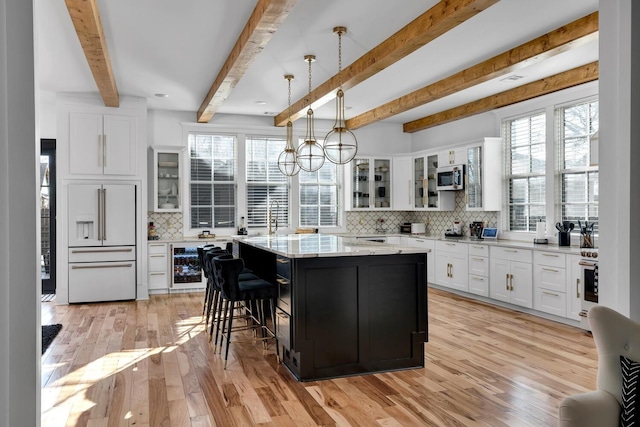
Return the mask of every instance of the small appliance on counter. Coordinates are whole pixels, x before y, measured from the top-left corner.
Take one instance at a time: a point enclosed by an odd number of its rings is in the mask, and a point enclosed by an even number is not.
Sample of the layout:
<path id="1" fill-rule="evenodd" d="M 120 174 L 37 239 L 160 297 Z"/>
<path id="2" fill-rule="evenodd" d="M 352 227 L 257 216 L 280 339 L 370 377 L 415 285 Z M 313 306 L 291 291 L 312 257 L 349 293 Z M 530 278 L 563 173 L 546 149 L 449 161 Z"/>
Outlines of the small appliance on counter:
<path id="1" fill-rule="evenodd" d="M 406 234 L 410 234 L 411 232 L 411 223 L 402 223 L 404 224 L 400 224 L 400 233 Z"/>
<path id="2" fill-rule="evenodd" d="M 482 233 L 482 231 L 484 227 L 484 223 L 481 221 L 475 221 L 469 224 L 469 232 L 470 238 L 475 239 L 481 239 Z"/>
<path id="3" fill-rule="evenodd" d="M 411 226 L 411 234 L 425 234 L 426 232 L 426 224 L 424 223 L 412 223 Z"/>
<path id="4" fill-rule="evenodd" d="M 455 222 L 454 220 L 453 228 L 449 229 L 445 232 L 445 237 L 452 238 L 459 238 L 463 237 L 460 221 L 456 220 Z"/>

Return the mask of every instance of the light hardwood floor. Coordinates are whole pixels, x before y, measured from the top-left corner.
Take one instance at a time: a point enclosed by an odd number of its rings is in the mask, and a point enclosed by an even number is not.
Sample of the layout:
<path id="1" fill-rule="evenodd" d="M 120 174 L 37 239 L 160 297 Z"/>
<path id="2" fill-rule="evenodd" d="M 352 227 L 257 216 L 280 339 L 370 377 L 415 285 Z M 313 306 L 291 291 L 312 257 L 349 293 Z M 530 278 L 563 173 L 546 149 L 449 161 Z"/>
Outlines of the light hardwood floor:
<path id="1" fill-rule="evenodd" d="M 283 365 L 277 364 L 273 345 L 264 353 L 261 344 L 241 343 L 232 346 L 226 372 L 221 358 L 209 344 L 201 320 L 203 293 L 152 296 L 149 301 L 60 306 L 42 302 L 42 323 L 62 323 L 64 328 L 42 358 L 42 426 L 137 426 L 295 426 L 552 426 L 557 425 L 557 405 L 564 396 L 593 389 L 595 385 L 597 357 L 592 337 L 580 329 L 467 299 L 439 290 L 429 288 L 429 342 L 425 344 L 426 368 L 305 383 L 296 382 Z"/>

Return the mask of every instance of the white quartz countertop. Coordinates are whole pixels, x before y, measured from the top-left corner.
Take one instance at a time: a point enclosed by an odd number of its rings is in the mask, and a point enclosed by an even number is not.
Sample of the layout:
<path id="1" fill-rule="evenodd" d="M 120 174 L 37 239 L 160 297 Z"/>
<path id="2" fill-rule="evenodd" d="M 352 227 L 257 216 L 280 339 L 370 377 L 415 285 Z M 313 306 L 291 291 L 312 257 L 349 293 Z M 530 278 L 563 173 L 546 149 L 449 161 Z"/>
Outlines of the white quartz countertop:
<path id="1" fill-rule="evenodd" d="M 354 238 L 323 234 L 291 234 L 287 235 L 276 235 L 238 238 L 237 241 L 290 258 L 323 257 L 380 255 L 428 253 L 429 249 L 400 245 L 361 241 Z"/>

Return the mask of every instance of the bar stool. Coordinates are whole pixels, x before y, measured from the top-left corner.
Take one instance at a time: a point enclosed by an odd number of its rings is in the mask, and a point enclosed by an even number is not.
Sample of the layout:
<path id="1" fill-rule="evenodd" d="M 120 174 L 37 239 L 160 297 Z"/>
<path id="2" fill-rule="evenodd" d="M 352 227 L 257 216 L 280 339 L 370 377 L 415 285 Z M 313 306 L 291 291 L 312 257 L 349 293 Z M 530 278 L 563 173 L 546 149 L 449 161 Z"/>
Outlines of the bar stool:
<path id="1" fill-rule="evenodd" d="M 272 325 L 275 330 L 275 302 L 277 295 L 277 287 L 263 279 L 239 280 L 244 264 L 243 260 L 239 258 L 220 256 L 212 259 L 213 272 L 214 278 L 220 290 L 220 305 L 224 304 L 223 312 L 218 317 L 218 324 L 216 328 L 216 342 L 217 344 L 219 323 L 222 322 L 222 331 L 220 351 L 222 350 L 222 342 L 226 335 L 226 343 L 224 368 L 226 368 L 232 332 L 251 329 L 259 329 L 261 333 L 256 335 L 252 340 L 261 340 L 266 349 L 266 341 L 272 338 L 276 340 L 276 352 L 279 358 L 277 340 L 274 331 L 268 328 L 264 309 L 264 303 L 269 302 Z M 244 301 L 246 307 L 254 307 L 255 312 L 251 315 L 256 323 L 242 328 L 233 329 L 234 312 L 233 308 L 238 301 Z"/>
<path id="2" fill-rule="evenodd" d="M 232 258 L 234 257 L 226 251 L 219 248 L 215 248 L 208 251 L 204 254 L 204 268 L 208 275 L 207 286 L 210 290 L 206 304 L 207 308 L 206 317 L 206 325 L 209 326 L 209 319 L 211 319 L 211 325 L 209 329 L 209 341 L 212 341 L 214 325 L 217 319 L 220 319 L 221 312 L 222 310 L 220 294 L 221 289 L 214 278 L 213 265 L 212 261 L 215 257 Z M 244 268 L 243 269 L 239 276 L 239 281 L 259 279 L 250 269 Z M 215 345 L 217 345 L 217 341 L 216 339 Z"/>
<path id="3" fill-rule="evenodd" d="M 216 248 L 221 250 L 222 249 L 213 244 L 209 244 L 205 245 L 197 246 L 197 250 L 199 262 L 204 274 L 206 281 L 205 293 L 203 305 L 203 310 L 202 315 L 204 317 L 206 312 L 207 314 L 206 324 L 208 324 L 208 304 L 210 297 L 211 288 L 209 279 L 210 275 L 205 260 L 204 254 L 208 251 Z"/>

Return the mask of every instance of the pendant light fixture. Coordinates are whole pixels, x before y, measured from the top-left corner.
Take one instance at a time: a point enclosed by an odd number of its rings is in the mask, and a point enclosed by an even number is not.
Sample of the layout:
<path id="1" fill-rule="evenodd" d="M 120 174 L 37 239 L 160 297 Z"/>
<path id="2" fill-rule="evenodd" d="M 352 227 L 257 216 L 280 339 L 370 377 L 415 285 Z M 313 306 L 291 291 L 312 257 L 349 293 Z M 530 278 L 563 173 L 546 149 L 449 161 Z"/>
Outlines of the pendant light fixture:
<path id="1" fill-rule="evenodd" d="M 333 32 L 338 35 L 339 42 L 338 69 L 339 87 L 336 96 L 336 119 L 332 130 L 325 137 L 323 149 L 326 158 L 333 163 L 338 164 L 345 164 L 351 161 L 357 155 L 357 140 L 355 136 L 346 126 L 344 112 L 345 108 L 344 99 L 344 93 L 342 87 L 342 65 L 341 58 L 342 42 L 341 44 L 342 34 L 347 32 L 346 27 L 338 26 L 340 27 L 334 27 Z"/>
<path id="2" fill-rule="evenodd" d="M 314 115 L 311 105 L 311 63 L 315 61 L 315 55 L 305 55 L 304 59 L 308 64 L 308 74 L 309 96 L 308 100 L 309 104 L 306 121 L 306 134 L 303 144 L 298 147 L 297 152 L 297 160 L 301 169 L 308 172 L 314 172 L 321 168 L 325 160 L 323 149 L 321 145 L 317 143 L 314 133 Z"/>
<path id="3" fill-rule="evenodd" d="M 284 151 L 280 155 L 278 159 L 278 167 L 281 173 L 287 176 L 293 176 L 299 173 L 300 169 L 297 159 L 298 156 L 293 144 L 293 136 L 291 116 L 291 82 L 294 78 L 294 76 L 289 74 L 283 77 L 288 81 L 288 121 L 286 125 L 286 143 Z"/>

